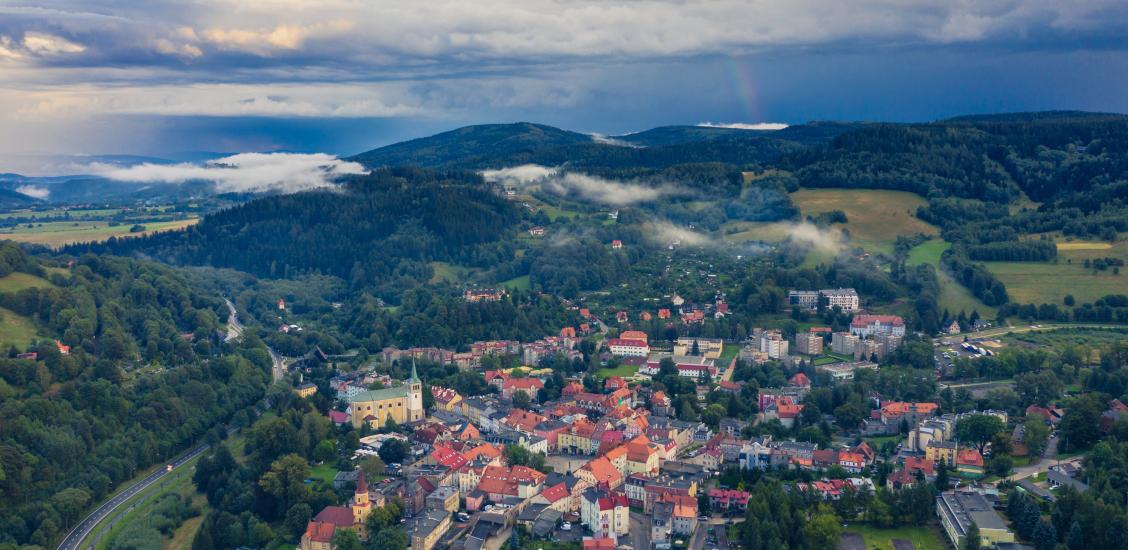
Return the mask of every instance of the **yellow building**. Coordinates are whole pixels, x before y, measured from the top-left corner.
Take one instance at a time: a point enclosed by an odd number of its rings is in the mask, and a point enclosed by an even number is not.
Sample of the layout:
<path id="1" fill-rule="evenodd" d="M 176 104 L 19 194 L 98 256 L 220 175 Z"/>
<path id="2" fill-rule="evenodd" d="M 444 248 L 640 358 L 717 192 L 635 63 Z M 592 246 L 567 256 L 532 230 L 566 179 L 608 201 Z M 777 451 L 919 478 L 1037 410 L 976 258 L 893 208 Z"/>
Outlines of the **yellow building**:
<path id="1" fill-rule="evenodd" d="M 956 442 L 945 442 L 931 441 L 925 449 L 926 458 L 933 461 L 937 464 L 944 464 L 950 467 L 955 466 L 957 458 L 958 448 Z"/>
<path id="2" fill-rule="evenodd" d="M 308 397 L 317 394 L 317 386 L 311 383 L 306 383 L 298 386 L 294 388 L 294 392 L 300 397 Z"/>
<path id="3" fill-rule="evenodd" d="M 719 359 L 723 353 L 723 340 L 715 338 L 679 337 L 674 346 L 673 353 L 676 356 L 687 356 L 692 354 L 694 343 L 696 342 L 699 353 L 703 356 L 710 359 Z"/>
<path id="4" fill-rule="evenodd" d="M 354 427 L 360 428 L 366 422 L 373 430 L 383 427 L 391 419 L 398 424 L 422 421 L 425 417 L 422 398 L 422 385 L 413 364 L 411 377 L 401 386 L 376 390 L 370 390 L 353 395 L 349 400 L 349 409 Z"/>

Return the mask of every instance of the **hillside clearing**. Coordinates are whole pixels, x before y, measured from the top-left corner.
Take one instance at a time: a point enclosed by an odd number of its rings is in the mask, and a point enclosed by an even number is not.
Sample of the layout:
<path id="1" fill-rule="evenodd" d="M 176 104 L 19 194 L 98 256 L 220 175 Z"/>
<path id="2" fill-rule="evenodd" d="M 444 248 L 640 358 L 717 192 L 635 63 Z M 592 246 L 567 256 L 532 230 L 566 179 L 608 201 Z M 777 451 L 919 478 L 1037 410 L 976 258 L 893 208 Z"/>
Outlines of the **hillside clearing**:
<path id="1" fill-rule="evenodd" d="M 939 235 L 938 228 L 916 217 L 917 208 L 926 204 L 925 199 L 913 193 L 898 191 L 866 189 L 802 189 L 790 194 L 792 201 L 800 210 L 804 217 L 837 210 L 844 211 L 848 220 L 846 224 L 835 224 L 834 227 L 843 227 L 848 231 L 851 245 L 863 247 L 867 252 L 880 252 L 891 254 L 897 236 L 921 233 L 931 236 Z"/>
<path id="2" fill-rule="evenodd" d="M 985 262 L 986 267 L 1006 285 L 1007 291 L 1012 301 L 1023 304 L 1038 304 L 1049 303 L 1061 305 L 1066 294 L 1073 294 L 1078 304 L 1094 301 L 1109 294 L 1128 294 L 1128 273 L 1113 274 L 1112 270 L 1098 271 L 1087 269 L 1075 260 L 1072 264 L 1061 260 L 1057 263 L 1041 262 Z"/>
<path id="3" fill-rule="evenodd" d="M 933 239 L 917 246 L 910 250 L 906 263 L 908 265 L 919 265 L 928 264 L 933 266 L 937 271 L 937 277 L 942 291 L 938 298 L 941 307 L 947 309 L 951 314 L 956 314 L 962 311 L 968 314 L 976 310 L 983 316 L 994 317 L 997 309 L 985 305 L 966 288 L 949 275 L 941 266 L 940 261 L 941 255 L 952 245 L 941 239 Z"/>
<path id="4" fill-rule="evenodd" d="M 55 286 L 49 281 L 37 276 L 26 273 L 18 272 L 14 272 L 6 276 L 0 278 L 0 292 L 16 292 L 28 288 L 47 288 Z"/>
<path id="5" fill-rule="evenodd" d="M 3 345 L 4 349 L 13 344 L 21 348 L 26 348 L 36 336 L 37 330 L 31 320 L 5 308 L 0 308 L 0 345 Z"/>

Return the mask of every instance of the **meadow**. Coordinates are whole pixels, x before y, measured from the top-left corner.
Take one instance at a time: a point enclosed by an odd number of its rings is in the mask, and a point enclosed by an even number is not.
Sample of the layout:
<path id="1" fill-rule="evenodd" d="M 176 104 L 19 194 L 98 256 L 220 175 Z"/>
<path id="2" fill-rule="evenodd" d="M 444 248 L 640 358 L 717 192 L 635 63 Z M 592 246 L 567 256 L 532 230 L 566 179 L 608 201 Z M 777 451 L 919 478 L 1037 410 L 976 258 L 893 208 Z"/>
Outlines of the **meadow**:
<path id="1" fill-rule="evenodd" d="M 907 266 L 927 264 L 932 265 L 936 268 L 941 289 L 940 304 L 954 314 L 962 311 L 969 314 L 973 311 L 977 311 L 983 316 L 990 318 L 994 317 L 997 309 L 985 305 L 979 300 L 966 288 L 949 275 L 940 265 L 941 255 L 952 245 L 941 239 L 932 239 L 913 248 L 910 252 L 906 261 Z"/>

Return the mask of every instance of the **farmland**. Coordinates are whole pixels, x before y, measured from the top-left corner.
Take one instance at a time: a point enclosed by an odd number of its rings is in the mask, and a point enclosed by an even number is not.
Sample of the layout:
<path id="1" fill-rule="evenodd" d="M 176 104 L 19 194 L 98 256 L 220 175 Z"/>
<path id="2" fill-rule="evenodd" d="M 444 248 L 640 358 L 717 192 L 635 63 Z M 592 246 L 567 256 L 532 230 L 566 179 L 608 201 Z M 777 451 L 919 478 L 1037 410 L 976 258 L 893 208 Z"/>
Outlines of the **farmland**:
<path id="1" fill-rule="evenodd" d="M 103 241 L 112 237 L 136 237 L 158 232 L 183 229 L 198 222 L 197 217 L 183 220 L 144 223 L 145 231 L 129 232 L 133 224 L 128 222 L 112 226 L 107 221 L 55 222 L 36 224 L 32 227 L 22 226 L 14 228 L 7 228 L 0 232 L 0 238 L 23 243 L 39 244 L 55 248 L 75 243 Z"/>
<path id="2" fill-rule="evenodd" d="M 37 276 L 20 272 L 13 272 L 6 276 L 0 278 L 0 292 L 16 292 L 28 288 L 45 288 L 54 286 L 51 282 Z"/>
<path id="3" fill-rule="evenodd" d="M 1086 268 L 1078 262 L 986 262 L 985 264 L 1005 285 L 1013 302 L 1038 304 L 1047 303 L 1062 304 L 1066 294 L 1072 294 L 1078 303 L 1091 302 L 1108 294 L 1128 294 L 1128 273 L 1115 274 L 1110 270 L 1097 272 Z"/>

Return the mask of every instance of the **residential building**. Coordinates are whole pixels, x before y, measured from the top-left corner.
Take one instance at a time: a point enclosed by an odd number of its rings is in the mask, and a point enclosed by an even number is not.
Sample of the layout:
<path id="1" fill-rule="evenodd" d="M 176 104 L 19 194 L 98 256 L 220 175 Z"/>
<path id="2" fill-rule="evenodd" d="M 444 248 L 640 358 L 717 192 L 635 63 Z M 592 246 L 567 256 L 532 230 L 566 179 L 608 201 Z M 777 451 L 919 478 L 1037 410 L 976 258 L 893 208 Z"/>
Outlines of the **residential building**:
<path id="1" fill-rule="evenodd" d="M 605 485 L 587 488 L 582 494 L 580 501 L 581 522 L 592 531 L 596 537 L 605 537 L 617 540 L 628 533 L 630 528 L 629 515 L 629 503 L 625 494 L 613 492 Z"/>
<path id="2" fill-rule="evenodd" d="M 831 349 L 834 353 L 853 356 L 861 340 L 859 337 L 850 333 L 841 332 L 837 332 L 832 335 Z"/>
<path id="3" fill-rule="evenodd" d="M 796 352 L 800 354 L 809 355 L 818 355 L 822 354 L 824 341 L 820 334 L 807 332 L 808 333 L 799 333 L 795 335 L 796 345 Z"/>
<path id="4" fill-rule="evenodd" d="M 956 442 L 952 441 L 930 441 L 925 448 L 925 458 L 937 464 L 942 464 L 951 467 L 955 467 L 958 454 L 958 446 Z"/>
<path id="5" fill-rule="evenodd" d="M 985 460 L 978 450 L 971 448 L 965 448 L 959 450 L 957 454 L 956 463 L 957 471 L 962 474 L 970 476 L 981 476 L 985 474 Z"/>
<path id="6" fill-rule="evenodd" d="M 867 369 L 877 371 L 879 367 L 878 364 L 867 361 L 853 361 L 855 362 L 834 363 L 816 366 L 817 371 L 828 373 L 835 381 L 841 381 L 852 380 L 859 369 Z"/>
<path id="7" fill-rule="evenodd" d="M 683 356 L 660 353 L 651 353 L 646 364 L 639 368 L 638 374 L 644 377 L 654 377 L 659 373 L 662 359 L 670 358 L 674 363 L 679 375 L 690 378 L 715 377 L 718 372 L 714 360 L 704 356 Z"/>
<path id="8" fill-rule="evenodd" d="M 981 542 L 984 547 L 994 547 L 1001 543 L 1015 543 L 1014 533 L 1009 530 L 1005 522 L 982 494 L 976 492 L 946 491 L 936 497 L 937 514 L 940 520 L 941 526 L 955 548 L 964 548 L 967 534 L 973 524 L 978 527 Z"/>
<path id="9" fill-rule="evenodd" d="M 618 356 L 641 357 L 648 357 L 650 350 L 648 343 L 644 340 L 637 340 L 619 338 L 608 341 L 608 345 L 612 354 Z"/>
<path id="10" fill-rule="evenodd" d="M 748 501 L 751 496 L 749 492 L 740 490 L 715 488 L 709 490 L 708 495 L 710 502 L 711 509 L 714 511 L 735 512 L 743 512 L 746 510 Z"/>
<path id="11" fill-rule="evenodd" d="M 801 309 L 814 311 L 818 308 L 819 296 L 819 292 L 815 291 L 795 290 L 789 290 L 788 295 L 788 307 L 792 308 L 797 307 Z"/>
<path id="12" fill-rule="evenodd" d="M 905 332 L 905 325 L 904 321 L 900 316 L 890 315 L 856 315 L 851 322 L 851 333 L 858 336 L 865 337 L 874 336 L 878 334 L 891 334 L 897 336 L 904 336 Z"/>
<path id="13" fill-rule="evenodd" d="M 788 342 L 779 330 L 769 330 L 761 332 L 760 341 L 760 351 L 766 353 L 770 359 L 780 359 L 788 355 Z"/>
<path id="14" fill-rule="evenodd" d="M 855 289 L 851 288 L 840 288 L 836 289 L 824 289 L 819 291 L 820 296 L 825 300 L 828 308 L 838 307 L 844 312 L 852 312 L 860 310 L 860 303 L 859 296 Z"/>
<path id="15" fill-rule="evenodd" d="M 431 550 L 441 538 L 449 529 L 451 524 L 451 512 L 441 510 L 430 510 L 415 519 L 410 538 L 411 543 L 410 550 Z"/>

